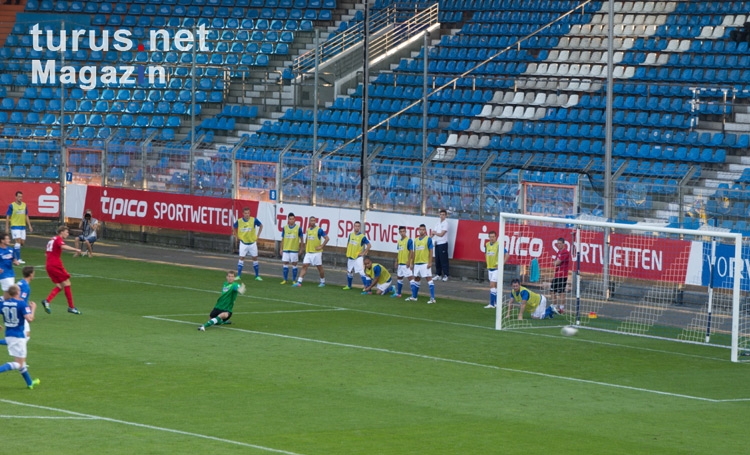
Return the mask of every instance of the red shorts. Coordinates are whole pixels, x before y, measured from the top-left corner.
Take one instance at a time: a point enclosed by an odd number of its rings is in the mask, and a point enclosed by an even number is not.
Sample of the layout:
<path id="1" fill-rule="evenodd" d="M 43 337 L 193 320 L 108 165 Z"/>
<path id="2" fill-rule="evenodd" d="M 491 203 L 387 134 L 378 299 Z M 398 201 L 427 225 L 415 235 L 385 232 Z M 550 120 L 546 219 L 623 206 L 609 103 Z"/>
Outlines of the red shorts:
<path id="1" fill-rule="evenodd" d="M 49 277 L 53 283 L 58 284 L 63 282 L 69 279 L 70 275 L 65 269 L 62 265 L 51 264 L 47 264 L 45 267 Z"/>

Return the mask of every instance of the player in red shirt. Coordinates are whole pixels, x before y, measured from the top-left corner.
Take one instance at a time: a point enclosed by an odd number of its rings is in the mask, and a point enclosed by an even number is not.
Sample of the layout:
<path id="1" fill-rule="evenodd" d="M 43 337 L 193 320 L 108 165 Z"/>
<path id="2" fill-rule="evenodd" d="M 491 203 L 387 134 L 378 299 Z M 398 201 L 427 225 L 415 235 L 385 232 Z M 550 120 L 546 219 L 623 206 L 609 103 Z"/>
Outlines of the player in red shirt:
<path id="1" fill-rule="evenodd" d="M 552 308 L 556 310 L 560 313 L 564 313 L 565 297 L 571 257 L 564 238 L 559 238 L 556 243 L 557 249 L 557 254 L 553 257 L 555 260 L 555 268 L 554 277 L 551 284 Z"/>
<path id="2" fill-rule="evenodd" d="M 62 250 L 73 251 L 80 254 L 82 250 L 66 245 L 65 240 L 69 235 L 69 230 L 67 226 L 62 225 L 57 228 L 57 235 L 48 242 L 46 248 L 46 262 L 45 267 L 49 277 L 55 286 L 49 294 L 47 298 L 42 301 L 44 308 L 47 313 L 51 313 L 50 303 L 59 292 L 64 289 L 68 305 L 68 312 L 79 315 L 82 313 L 74 306 L 71 289 L 70 274 L 65 270 L 61 258 Z"/>

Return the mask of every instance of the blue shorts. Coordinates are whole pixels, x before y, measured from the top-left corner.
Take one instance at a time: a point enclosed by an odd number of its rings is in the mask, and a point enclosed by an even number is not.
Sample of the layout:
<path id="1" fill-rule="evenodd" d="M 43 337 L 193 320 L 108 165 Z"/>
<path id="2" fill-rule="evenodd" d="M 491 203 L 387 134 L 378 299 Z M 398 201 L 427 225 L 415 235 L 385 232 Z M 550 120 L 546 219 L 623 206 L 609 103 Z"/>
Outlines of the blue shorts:
<path id="1" fill-rule="evenodd" d="M 87 241 L 91 244 L 93 245 L 97 239 L 97 237 L 95 236 L 84 237 L 83 235 L 79 235 L 78 238 L 79 241 Z"/>

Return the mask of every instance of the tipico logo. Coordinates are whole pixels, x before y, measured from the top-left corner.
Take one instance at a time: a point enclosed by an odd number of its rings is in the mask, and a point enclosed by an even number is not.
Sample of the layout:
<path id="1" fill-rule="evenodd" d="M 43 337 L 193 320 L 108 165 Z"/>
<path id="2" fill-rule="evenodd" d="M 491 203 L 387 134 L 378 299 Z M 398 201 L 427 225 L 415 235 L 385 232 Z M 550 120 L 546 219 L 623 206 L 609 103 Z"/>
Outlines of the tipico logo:
<path id="1" fill-rule="evenodd" d="M 150 86 L 158 80 L 160 84 L 166 84 L 167 79 L 165 67 L 158 65 L 133 65 L 101 66 L 86 65 L 78 67 L 70 65 L 58 66 L 56 60 L 47 60 L 33 59 L 32 64 L 32 84 L 57 84 L 57 78 L 63 84 L 74 84 L 85 90 L 90 90 L 96 87 L 98 78 L 104 84 L 115 84 L 123 85 L 137 82 L 143 85 L 147 76 Z M 58 37 L 53 30 L 40 31 L 39 24 L 35 24 L 30 30 L 34 51 L 49 51 L 63 53 L 68 50 L 68 36 L 71 36 L 70 51 L 75 52 L 81 49 L 79 41 L 88 37 L 88 50 L 106 52 L 112 50 L 123 52 L 135 50 L 139 52 L 146 50 L 144 44 L 133 42 L 131 31 L 124 29 L 115 30 L 112 34 L 110 30 L 85 30 L 59 31 Z M 149 35 L 149 50 L 167 52 L 172 49 L 172 43 L 177 51 L 191 52 L 196 41 L 200 52 L 205 52 L 209 50 L 206 44 L 208 32 L 204 24 L 196 28 L 195 34 L 191 29 L 178 29 L 172 34 L 166 29 L 150 30 Z"/>

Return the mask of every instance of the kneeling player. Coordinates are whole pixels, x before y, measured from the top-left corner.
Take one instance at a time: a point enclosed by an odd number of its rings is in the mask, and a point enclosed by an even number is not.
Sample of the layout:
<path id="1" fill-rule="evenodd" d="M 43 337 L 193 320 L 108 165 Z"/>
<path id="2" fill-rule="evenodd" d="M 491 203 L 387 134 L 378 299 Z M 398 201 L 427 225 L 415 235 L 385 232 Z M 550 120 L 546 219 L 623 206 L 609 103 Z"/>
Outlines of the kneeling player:
<path id="1" fill-rule="evenodd" d="M 361 294 L 371 294 L 373 288 L 376 288 L 378 295 L 383 295 L 389 292 L 393 293 L 390 297 L 394 298 L 399 296 L 394 286 L 393 287 L 391 276 L 387 269 L 379 264 L 375 263 L 367 256 L 365 256 L 363 261 L 365 274 L 369 277 L 369 283 Z"/>

